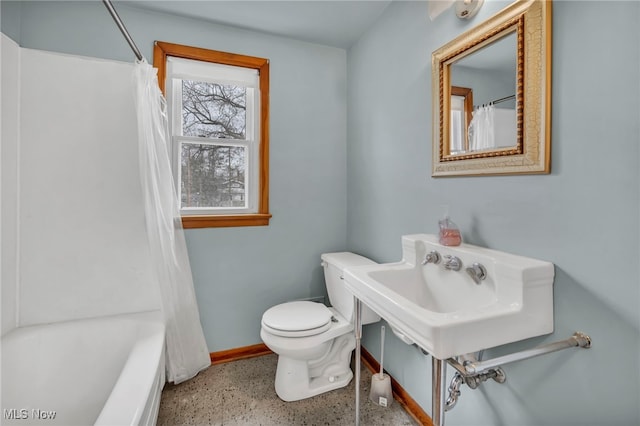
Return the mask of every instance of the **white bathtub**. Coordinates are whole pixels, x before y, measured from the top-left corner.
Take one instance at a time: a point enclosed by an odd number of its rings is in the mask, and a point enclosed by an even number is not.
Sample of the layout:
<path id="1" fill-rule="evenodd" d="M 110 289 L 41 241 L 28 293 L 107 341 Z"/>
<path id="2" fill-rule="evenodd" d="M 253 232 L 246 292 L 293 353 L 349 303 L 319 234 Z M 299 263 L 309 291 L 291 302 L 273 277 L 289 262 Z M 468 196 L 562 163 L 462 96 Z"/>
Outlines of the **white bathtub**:
<path id="1" fill-rule="evenodd" d="M 165 327 L 159 310 L 143 313 L 106 317 L 18 328 L 2 336 L 2 391 L 1 395 L 2 415 L 1 424 L 38 425 L 155 425 L 161 391 L 165 381 L 164 370 L 164 345 Z"/>

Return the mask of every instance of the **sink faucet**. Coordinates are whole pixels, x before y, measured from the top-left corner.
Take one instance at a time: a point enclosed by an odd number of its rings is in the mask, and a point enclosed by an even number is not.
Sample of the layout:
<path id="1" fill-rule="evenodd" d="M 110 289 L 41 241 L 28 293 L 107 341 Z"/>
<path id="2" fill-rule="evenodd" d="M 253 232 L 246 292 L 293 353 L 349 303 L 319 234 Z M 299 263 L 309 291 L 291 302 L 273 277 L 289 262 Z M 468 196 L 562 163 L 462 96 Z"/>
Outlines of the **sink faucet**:
<path id="1" fill-rule="evenodd" d="M 439 263 L 441 259 L 440 255 L 437 251 L 433 250 L 425 256 L 425 258 L 422 263 L 422 265 L 427 265 L 425 264 L 432 263 L 437 264 Z"/>
<path id="2" fill-rule="evenodd" d="M 480 284 L 480 281 L 485 279 L 487 276 L 486 268 L 481 264 L 476 262 L 470 267 L 466 268 L 466 271 L 476 284 Z"/>
<path id="3" fill-rule="evenodd" d="M 445 260 L 444 265 L 445 269 L 456 271 L 460 270 L 462 266 L 462 262 L 458 257 L 449 255 L 445 255 L 447 256 L 444 256 Z"/>

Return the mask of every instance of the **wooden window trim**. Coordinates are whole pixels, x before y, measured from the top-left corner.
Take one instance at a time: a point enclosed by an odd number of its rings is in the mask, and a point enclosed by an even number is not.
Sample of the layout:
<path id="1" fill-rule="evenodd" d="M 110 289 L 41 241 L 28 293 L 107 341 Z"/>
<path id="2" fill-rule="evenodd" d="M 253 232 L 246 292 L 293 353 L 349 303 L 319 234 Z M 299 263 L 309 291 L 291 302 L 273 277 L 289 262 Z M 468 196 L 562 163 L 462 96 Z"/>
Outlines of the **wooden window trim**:
<path id="1" fill-rule="evenodd" d="M 467 130 L 472 120 L 473 106 L 473 92 L 471 88 L 451 86 L 451 96 L 460 96 L 464 98 L 465 129 Z M 465 152 L 469 152 L 469 136 L 468 131 L 465 131 L 464 136 L 464 148 Z"/>
<path id="2" fill-rule="evenodd" d="M 182 215 L 183 228 L 235 227 L 242 226 L 267 226 L 271 217 L 269 210 L 269 60 L 267 59 L 193 47 L 164 42 L 156 41 L 154 45 L 154 66 L 158 71 L 158 82 L 162 93 L 166 95 L 165 91 L 166 69 L 167 56 L 189 59 L 255 69 L 259 72 L 260 94 L 260 138 L 258 176 L 259 180 L 258 197 L 258 209 L 257 213 L 226 215 Z"/>

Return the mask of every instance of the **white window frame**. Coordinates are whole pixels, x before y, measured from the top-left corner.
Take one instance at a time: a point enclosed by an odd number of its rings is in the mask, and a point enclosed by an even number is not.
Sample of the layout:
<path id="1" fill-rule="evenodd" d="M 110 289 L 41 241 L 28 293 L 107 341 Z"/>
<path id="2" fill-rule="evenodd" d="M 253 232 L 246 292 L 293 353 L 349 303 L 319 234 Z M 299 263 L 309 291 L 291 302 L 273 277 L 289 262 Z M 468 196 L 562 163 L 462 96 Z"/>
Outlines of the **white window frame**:
<path id="1" fill-rule="evenodd" d="M 260 101 L 258 72 L 254 70 L 245 68 L 174 57 L 168 57 L 167 62 L 166 89 L 171 139 L 172 164 L 176 191 L 179 196 L 179 207 L 182 216 L 195 215 L 245 214 L 258 212 L 258 159 L 260 140 Z M 181 202 L 181 185 L 182 171 L 181 151 L 183 143 L 220 146 L 237 146 L 246 148 L 245 167 L 245 207 L 182 207 Z M 245 133 L 245 139 L 227 139 L 184 136 L 182 118 L 182 80 L 189 80 L 237 86 L 246 88 Z"/>

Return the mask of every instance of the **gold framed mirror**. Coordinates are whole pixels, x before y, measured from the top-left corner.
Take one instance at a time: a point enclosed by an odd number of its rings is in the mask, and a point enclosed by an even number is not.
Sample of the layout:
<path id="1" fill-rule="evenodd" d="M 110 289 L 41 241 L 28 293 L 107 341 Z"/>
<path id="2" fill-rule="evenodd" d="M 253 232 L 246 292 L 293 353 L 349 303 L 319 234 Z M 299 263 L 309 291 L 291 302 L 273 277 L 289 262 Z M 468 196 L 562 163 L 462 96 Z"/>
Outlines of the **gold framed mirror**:
<path id="1" fill-rule="evenodd" d="M 519 0 L 432 53 L 433 135 L 432 176 L 524 174 L 541 174 L 550 172 L 551 53 L 551 2 L 540 0 Z"/>

